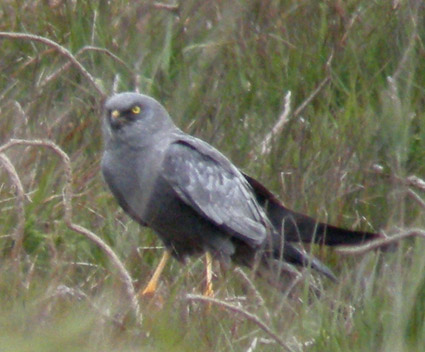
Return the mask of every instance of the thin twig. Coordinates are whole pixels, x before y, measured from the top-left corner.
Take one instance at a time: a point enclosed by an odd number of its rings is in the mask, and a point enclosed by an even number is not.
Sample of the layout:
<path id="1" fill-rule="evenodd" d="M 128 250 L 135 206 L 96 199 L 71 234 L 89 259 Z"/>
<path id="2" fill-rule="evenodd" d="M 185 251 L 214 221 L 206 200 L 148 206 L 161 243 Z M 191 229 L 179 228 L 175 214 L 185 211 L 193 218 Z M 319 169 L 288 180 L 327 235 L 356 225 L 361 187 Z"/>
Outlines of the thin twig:
<path id="1" fill-rule="evenodd" d="M 421 237 L 425 238 L 425 230 L 417 229 L 411 229 L 398 234 L 386 238 L 373 241 L 367 243 L 367 244 L 359 246 L 355 246 L 336 248 L 335 250 L 341 254 L 354 255 L 361 255 L 376 249 L 389 246 L 390 245 L 398 242 L 409 237 Z"/>
<path id="2" fill-rule="evenodd" d="M 96 29 L 97 23 L 98 11 L 95 9 L 93 13 L 92 27 L 91 34 L 91 38 L 90 42 L 93 46 L 94 41 L 95 43 Z"/>
<path id="3" fill-rule="evenodd" d="M 107 49 L 93 46 L 85 46 L 76 53 L 74 57 L 78 58 L 84 53 L 88 51 L 93 51 L 103 53 L 111 57 L 115 61 L 122 65 L 132 76 L 133 74 L 132 69 L 120 58 Z M 41 89 L 54 80 L 60 75 L 71 67 L 71 62 L 67 62 L 47 77 L 39 84 L 39 88 Z"/>
<path id="4" fill-rule="evenodd" d="M 108 49 L 94 46 L 84 46 L 79 52 L 80 55 L 88 51 L 93 51 L 105 54 L 121 65 L 130 73 L 132 73 L 132 69 L 125 61 L 109 50 Z"/>
<path id="5" fill-rule="evenodd" d="M 299 116 L 302 112 L 310 103 L 331 80 L 331 77 L 328 75 L 321 81 L 317 87 L 295 110 L 293 114 L 293 118 Z"/>
<path id="6" fill-rule="evenodd" d="M 290 283 L 283 293 L 283 294 L 280 299 L 280 303 L 278 305 L 275 309 L 275 311 L 279 312 L 283 309 L 284 305 L 286 305 L 288 301 L 287 300 L 292 291 L 302 282 L 304 281 L 305 277 L 305 272 L 301 273 L 294 278 Z M 310 287 L 312 287 L 313 291 L 319 291 L 317 287 L 311 281 L 310 283 Z"/>
<path id="7" fill-rule="evenodd" d="M 94 243 L 104 252 L 115 267 L 117 269 L 118 275 L 124 284 L 128 296 L 133 310 L 137 320 L 141 323 L 140 309 L 136 293 L 133 284 L 131 276 L 125 268 L 123 264 L 113 250 L 98 236 L 89 230 L 79 225 L 72 222 L 72 206 L 71 202 L 72 198 L 71 184 L 72 180 L 72 170 L 69 156 L 57 145 L 53 142 L 48 140 L 32 140 L 12 139 L 1 147 L 0 145 L 0 153 L 15 145 L 38 146 L 45 147 L 53 151 L 55 154 L 59 156 L 64 165 L 65 181 L 65 185 L 63 189 L 64 220 L 67 226 L 72 230 L 81 234 Z"/>
<path id="8" fill-rule="evenodd" d="M 405 178 L 399 176 L 395 174 L 393 174 L 387 175 L 385 172 L 384 167 L 378 164 L 373 164 L 371 168 L 371 172 L 381 175 L 390 177 L 394 180 L 402 184 L 407 186 L 414 187 L 422 191 L 425 191 L 425 180 L 422 179 L 415 175 L 411 175 Z"/>
<path id="9" fill-rule="evenodd" d="M 40 302 L 41 303 L 47 302 L 51 306 L 53 299 L 60 298 L 70 298 L 75 299 L 79 301 L 85 301 L 94 312 L 98 316 L 106 321 L 109 321 L 121 328 L 123 328 L 123 322 L 116 317 L 111 315 L 103 310 L 95 304 L 85 292 L 78 288 L 76 289 L 62 284 L 57 286 L 54 290 L 44 297 Z"/>
<path id="10" fill-rule="evenodd" d="M 396 116 L 402 116 L 402 102 L 401 102 L 396 79 L 388 75 L 387 80 L 389 87 L 386 91 L 387 94 L 391 101 L 392 105 L 392 109 L 396 114 Z"/>
<path id="11" fill-rule="evenodd" d="M 249 288 L 254 294 L 258 303 L 259 304 L 263 306 L 265 305 L 265 302 L 263 298 L 253 283 L 246 274 L 240 267 L 236 267 L 234 271 L 243 279 Z"/>
<path id="12" fill-rule="evenodd" d="M 267 321 L 270 322 L 270 314 L 267 308 L 264 300 L 260 293 L 257 289 L 254 284 L 246 274 L 240 267 L 236 267 L 234 271 L 242 278 L 247 285 L 248 287 L 253 293 L 256 299 L 258 305 L 264 308 L 265 309 L 266 317 Z"/>
<path id="13" fill-rule="evenodd" d="M 412 186 L 417 188 L 423 191 L 425 191 L 425 181 L 422 179 L 414 175 L 411 175 L 406 178 L 407 183 Z"/>
<path id="14" fill-rule="evenodd" d="M 425 211 L 425 201 L 415 192 L 411 189 L 408 189 L 407 191 L 407 195 L 412 199 L 417 202 L 419 206 L 423 208 Z"/>
<path id="15" fill-rule="evenodd" d="M 22 279 L 22 286 L 27 292 L 31 286 L 32 280 L 33 280 L 35 275 L 34 274 L 36 266 L 37 258 L 38 260 L 38 255 L 36 255 L 30 262 L 29 268 L 27 270 L 27 274 L 26 272 L 25 278 Z"/>
<path id="16" fill-rule="evenodd" d="M 290 110 L 290 104 L 291 92 L 289 91 L 286 95 L 284 101 L 284 109 L 277 121 L 270 132 L 266 135 L 260 144 L 261 148 L 259 154 L 262 156 L 269 154 L 271 150 L 271 145 L 273 141 L 282 131 L 285 125 L 289 122 Z M 322 80 L 314 91 L 296 108 L 292 115 L 292 119 L 298 117 L 302 112 L 330 81 L 331 81 L 330 68 L 333 57 L 333 51 L 327 61 L 325 66 L 327 73 L 326 77 Z M 256 158 L 256 152 L 251 154 Z"/>
<path id="17" fill-rule="evenodd" d="M 191 294 L 187 294 L 185 299 L 192 301 L 198 301 L 209 304 L 213 303 L 233 312 L 240 314 L 258 326 L 271 337 L 275 341 L 285 349 L 292 352 L 294 351 L 274 332 L 257 316 L 243 309 L 223 301 L 214 298 L 198 295 Z"/>
<path id="18" fill-rule="evenodd" d="M 158 2 L 154 2 L 152 5 L 153 7 L 157 9 L 166 10 L 172 12 L 178 13 L 179 9 L 179 5 L 177 4 L 167 4 Z"/>
<path id="19" fill-rule="evenodd" d="M 112 93 L 115 94 L 118 92 L 118 88 L 120 81 L 120 75 L 115 73 L 113 82 L 112 87 Z"/>
<path id="20" fill-rule="evenodd" d="M 102 98 L 104 98 L 105 94 L 100 86 L 93 77 L 75 57 L 69 50 L 57 43 L 47 38 L 41 36 L 30 34 L 25 33 L 5 32 L 0 32 L 0 37 L 7 38 L 15 39 L 28 40 L 42 43 L 51 47 L 58 51 L 62 55 L 68 59 L 77 69 L 92 85 Z"/>
<path id="21" fill-rule="evenodd" d="M 277 122 L 275 124 L 272 129 L 265 137 L 261 143 L 260 155 L 265 155 L 270 153 L 272 141 L 273 141 L 274 137 L 278 135 L 282 131 L 285 124 L 287 123 L 290 112 L 291 93 L 289 90 L 285 97 L 284 102 L 284 107 L 283 111 L 279 117 Z"/>
<path id="22" fill-rule="evenodd" d="M 361 6 L 358 7 L 354 12 L 353 16 L 350 19 L 345 27 L 345 32 L 342 36 L 339 42 L 340 45 L 345 45 L 348 36 L 351 31 L 352 28 L 357 21 L 357 20 L 364 11 L 363 7 Z"/>
<path id="23" fill-rule="evenodd" d="M 256 336 L 251 343 L 249 347 L 246 352 L 254 352 L 257 346 L 258 339 Z"/>
<path id="24" fill-rule="evenodd" d="M 400 59 L 397 67 L 392 77 L 396 80 L 399 78 L 400 74 L 402 74 L 412 53 L 419 38 L 418 35 L 418 10 L 421 5 L 422 1 L 416 1 L 417 6 L 416 11 L 412 11 L 413 14 L 411 18 L 411 21 L 413 25 L 413 29 L 411 33 L 407 47 L 404 51 L 402 58 Z"/>
<path id="25" fill-rule="evenodd" d="M 13 248 L 11 254 L 12 259 L 17 260 L 21 252 L 23 243 L 25 222 L 25 207 L 24 209 L 25 193 L 21 181 L 18 175 L 14 166 L 6 155 L 0 152 L 0 161 L 8 173 L 12 183 L 16 189 L 16 211 L 18 218 L 17 224 L 14 233 L 12 237 L 14 241 Z"/>

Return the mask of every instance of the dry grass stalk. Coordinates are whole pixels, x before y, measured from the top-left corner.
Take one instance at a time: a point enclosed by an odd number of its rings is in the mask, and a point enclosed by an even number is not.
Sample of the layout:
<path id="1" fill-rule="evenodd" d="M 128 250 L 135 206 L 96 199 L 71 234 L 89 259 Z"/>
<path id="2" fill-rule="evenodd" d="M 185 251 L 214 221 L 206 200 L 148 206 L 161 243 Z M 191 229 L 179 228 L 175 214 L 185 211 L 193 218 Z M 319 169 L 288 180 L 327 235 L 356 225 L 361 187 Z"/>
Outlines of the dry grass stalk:
<path id="1" fill-rule="evenodd" d="M 75 57 L 71 52 L 62 46 L 55 42 L 47 38 L 41 36 L 30 34 L 25 33 L 5 32 L 0 32 L 0 37 L 13 39 L 26 40 L 42 43 L 57 50 L 60 54 L 67 58 L 77 69 L 91 84 L 102 98 L 105 98 L 105 94 L 100 86 L 93 77 Z"/>
<path id="2" fill-rule="evenodd" d="M 361 255 L 376 249 L 383 248 L 396 243 L 409 237 L 421 237 L 425 238 L 425 230 L 419 229 L 410 229 L 383 239 L 376 240 L 360 246 L 341 247 L 335 250 L 342 254 L 353 255 Z"/>
<path id="3" fill-rule="evenodd" d="M 264 138 L 260 144 L 261 148 L 259 154 L 262 156 L 269 154 L 271 150 L 271 146 L 274 139 L 282 132 L 284 127 L 288 123 L 291 110 L 290 106 L 291 102 L 291 93 L 289 90 L 284 99 L 284 108 L 277 121 L 271 130 Z M 322 80 L 314 91 L 296 108 L 292 115 L 293 119 L 294 118 L 298 117 L 302 112 L 321 91 L 331 80 L 329 70 L 333 57 L 333 52 L 329 57 L 326 63 L 326 69 L 328 72 L 327 76 Z"/>
<path id="4" fill-rule="evenodd" d="M 257 289 L 252 281 L 244 271 L 239 267 L 238 267 L 233 271 L 235 272 L 243 279 L 250 291 L 252 291 L 256 300 L 258 305 L 264 308 L 265 314 L 265 316 L 268 322 L 270 322 L 270 314 L 267 308 L 265 301 L 258 290 Z"/>
<path id="5" fill-rule="evenodd" d="M 25 210 L 24 206 L 25 198 L 25 193 L 20 179 L 18 175 L 14 166 L 6 155 L 0 152 L 0 161 L 3 165 L 8 174 L 13 186 L 15 187 L 16 193 L 16 212 L 18 219 L 16 227 L 13 235 L 12 236 L 14 243 L 13 248 L 11 254 L 13 260 L 17 260 L 21 252 L 23 243 L 25 222 Z"/>
<path id="6" fill-rule="evenodd" d="M 91 51 L 99 52 L 105 54 L 124 67 L 130 74 L 134 76 L 132 69 L 120 58 L 107 49 L 93 46 L 86 46 L 81 49 L 75 54 L 75 58 L 79 58 L 83 54 L 86 52 Z M 67 62 L 47 77 L 39 84 L 39 88 L 42 89 L 51 82 L 59 77 L 63 73 L 71 67 L 72 62 Z M 133 80 L 136 81 L 136 77 L 133 77 Z"/>
<path id="7" fill-rule="evenodd" d="M 223 301 L 214 298 L 198 295 L 191 294 L 187 294 L 185 299 L 192 301 L 199 301 L 208 304 L 213 304 L 218 305 L 232 312 L 237 313 L 243 316 L 247 319 L 255 324 L 259 327 L 266 333 L 276 342 L 286 350 L 291 352 L 294 350 L 288 346 L 275 332 L 257 316 L 241 308 Z"/>
<path id="8" fill-rule="evenodd" d="M 287 122 L 291 109 L 290 110 L 291 97 L 291 93 L 289 90 L 285 97 L 284 102 L 284 107 L 283 111 L 279 117 L 277 121 L 270 132 L 266 135 L 264 139 L 261 143 L 260 155 L 266 155 L 270 153 L 271 147 L 273 140 L 276 136 L 282 132 L 284 126 Z"/>

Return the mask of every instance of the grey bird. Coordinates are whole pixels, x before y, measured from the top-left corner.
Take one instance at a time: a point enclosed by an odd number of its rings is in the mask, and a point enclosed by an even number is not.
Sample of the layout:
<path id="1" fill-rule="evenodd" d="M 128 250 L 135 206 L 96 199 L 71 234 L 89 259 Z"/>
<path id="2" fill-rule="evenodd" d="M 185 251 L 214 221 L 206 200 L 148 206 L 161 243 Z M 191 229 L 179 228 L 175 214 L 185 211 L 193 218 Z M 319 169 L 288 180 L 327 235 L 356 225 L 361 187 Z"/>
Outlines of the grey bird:
<path id="1" fill-rule="evenodd" d="M 340 245 L 355 244 L 382 237 L 376 233 L 347 230 L 319 222 L 305 215 L 294 212 L 284 207 L 280 201 L 258 181 L 241 172 L 219 151 L 207 143 L 185 133 L 176 127 L 165 108 L 150 96 L 127 92 L 114 95 L 106 101 L 104 109 L 103 135 L 105 148 L 102 160 L 102 171 L 105 180 L 120 206 L 139 224 L 153 229 L 165 245 L 167 251 L 162 260 L 163 265 L 170 255 L 182 261 L 188 256 L 206 253 L 227 264 L 231 260 L 239 264 L 252 267 L 257 263 L 267 265 L 275 259 L 303 266 L 309 266 L 335 281 L 335 276 L 324 264 L 296 246 L 294 242 L 318 243 L 328 245 Z M 155 291 L 157 277 L 148 286 L 144 293 Z"/>

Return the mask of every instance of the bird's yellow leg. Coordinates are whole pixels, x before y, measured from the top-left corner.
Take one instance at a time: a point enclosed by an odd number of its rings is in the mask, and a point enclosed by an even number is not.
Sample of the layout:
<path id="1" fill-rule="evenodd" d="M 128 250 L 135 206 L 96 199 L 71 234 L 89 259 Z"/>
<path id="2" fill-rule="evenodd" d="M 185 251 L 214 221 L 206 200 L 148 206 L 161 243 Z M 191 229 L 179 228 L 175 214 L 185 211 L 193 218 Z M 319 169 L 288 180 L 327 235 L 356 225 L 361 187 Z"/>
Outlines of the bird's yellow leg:
<path id="1" fill-rule="evenodd" d="M 205 258 L 206 278 L 206 285 L 204 293 L 205 296 L 209 297 L 213 297 L 214 295 L 212 280 L 212 257 L 210 253 L 206 252 Z"/>
<path id="2" fill-rule="evenodd" d="M 143 291 L 139 292 L 140 297 L 141 296 L 153 296 L 157 288 L 159 279 L 162 272 L 167 262 L 171 256 L 171 252 L 169 250 L 165 250 L 161 259 L 150 280 L 146 286 Z"/>

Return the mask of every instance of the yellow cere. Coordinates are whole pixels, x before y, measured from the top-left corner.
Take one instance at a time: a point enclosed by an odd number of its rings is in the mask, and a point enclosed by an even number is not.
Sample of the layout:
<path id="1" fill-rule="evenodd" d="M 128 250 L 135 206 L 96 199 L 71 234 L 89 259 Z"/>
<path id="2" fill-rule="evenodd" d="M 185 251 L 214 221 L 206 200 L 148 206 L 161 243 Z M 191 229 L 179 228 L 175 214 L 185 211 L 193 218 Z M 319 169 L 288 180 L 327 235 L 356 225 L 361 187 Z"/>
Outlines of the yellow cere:
<path id="1" fill-rule="evenodd" d="M 120 116 L 120 112 L 118 110 L 114 110 L 113 112 L 112 110 L 111 116 L 114 118 L 118 118 Z"/>
<path id="2" fill-rule="evenodd" d="M 137 106 L 134 106 L 131 110 L 133 114 L 139 114 L 141 110 L 139 106 L 135 105 Z"/>

